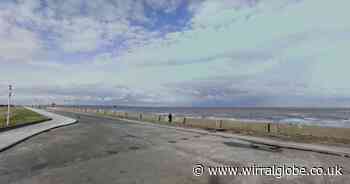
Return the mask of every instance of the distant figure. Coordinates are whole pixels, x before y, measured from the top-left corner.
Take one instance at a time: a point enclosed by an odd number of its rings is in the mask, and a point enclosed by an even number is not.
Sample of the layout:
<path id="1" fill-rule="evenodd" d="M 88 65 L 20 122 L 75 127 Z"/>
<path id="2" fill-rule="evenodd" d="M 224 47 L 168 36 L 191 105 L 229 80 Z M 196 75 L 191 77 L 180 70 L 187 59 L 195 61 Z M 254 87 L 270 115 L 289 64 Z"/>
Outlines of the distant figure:
<path id="1" fill-rule="evenodd" d="M 169 123 L 173 122 L 172 121 L 172 115 L 173 114 L 169 113 L 168 118 Z"/>

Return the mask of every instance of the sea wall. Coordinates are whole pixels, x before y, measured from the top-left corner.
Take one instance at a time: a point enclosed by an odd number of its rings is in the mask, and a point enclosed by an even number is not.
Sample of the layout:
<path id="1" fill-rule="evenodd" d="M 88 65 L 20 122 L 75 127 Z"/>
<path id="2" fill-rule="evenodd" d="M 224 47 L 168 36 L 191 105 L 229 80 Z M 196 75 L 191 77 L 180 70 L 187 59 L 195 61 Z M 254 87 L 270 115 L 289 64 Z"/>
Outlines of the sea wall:
<path id="1" fill-rule="evenodd" d="M 302 125 L 282 124 L 267 122 L 253 122 L 233 120 L 216 119 L 196 118 L 177 116 L 173 116 L 172 122 L 169 122 L 167 115 L 162 115 L 149 113 L 129 112 L 118 112 L 110 110 L 86 108 L 68 107 L 56 107 L 51 110 L 65 111 L 87 113 L 91 113 L 101 115 L 110 116 L 127 119 L 144 121 L 162 124 L 166 124 L 179 126 L 183 126 L 195 128 L 210 129 L 226 131 L 230 131 L 248 133 L 252 135 L 256 134 L 259 135 L 284 136 L 289 137 L 303 136 L 306 137 L 327 138 L 345 140 L 350 140 L 350 128 L 322 127 L 316 126 Z"/>

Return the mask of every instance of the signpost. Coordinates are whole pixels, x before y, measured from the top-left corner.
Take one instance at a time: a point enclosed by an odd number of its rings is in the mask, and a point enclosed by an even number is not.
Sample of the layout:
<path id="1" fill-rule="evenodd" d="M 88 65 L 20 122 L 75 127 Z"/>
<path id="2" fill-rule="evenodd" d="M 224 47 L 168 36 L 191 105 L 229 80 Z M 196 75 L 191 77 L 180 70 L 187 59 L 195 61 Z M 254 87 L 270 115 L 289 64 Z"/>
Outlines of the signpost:
<path id="1" fill-rule="evenodd" d="M 12 89 L 12 85 L 9 85 L 9 91 L 8 100 L 8 104 L 7 119 L 6 126 L 8 127 L 10 123 L 10 111 L 11 103 Z"/>

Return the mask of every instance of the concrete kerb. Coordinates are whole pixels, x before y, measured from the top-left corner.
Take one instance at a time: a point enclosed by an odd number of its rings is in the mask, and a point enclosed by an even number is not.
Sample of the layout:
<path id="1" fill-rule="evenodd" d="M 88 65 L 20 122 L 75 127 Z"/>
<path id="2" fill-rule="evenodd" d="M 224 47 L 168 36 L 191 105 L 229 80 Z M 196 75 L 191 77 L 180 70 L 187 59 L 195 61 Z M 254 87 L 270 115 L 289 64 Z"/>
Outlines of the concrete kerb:
<path id="1" fill-rule="evenodd" d="M 47 119 L 35 121 L 28 123 L 17 125 L 9 127 L 5 127 L 0 129 L 0 133 L 3 132 L 19 128 L 32 125 L 35 124 L 46 122 L 52 120 L 51 118 L 45 118 Z"/>
<path id="2" fill-rule="evenodd" d="M 10 130 L 3 132 L 0 133 L 0 152 L 2 152 L 28 139 L 39 134 L 58 128 L 71 125 L 77 123 L 78 121 L 74 119 L 66 117 L 45 111 L 37 109 L 26 107 L 27 108 L 38 113 L 50 118 L 51 120 L 37 124 L 30 125 Z"/>

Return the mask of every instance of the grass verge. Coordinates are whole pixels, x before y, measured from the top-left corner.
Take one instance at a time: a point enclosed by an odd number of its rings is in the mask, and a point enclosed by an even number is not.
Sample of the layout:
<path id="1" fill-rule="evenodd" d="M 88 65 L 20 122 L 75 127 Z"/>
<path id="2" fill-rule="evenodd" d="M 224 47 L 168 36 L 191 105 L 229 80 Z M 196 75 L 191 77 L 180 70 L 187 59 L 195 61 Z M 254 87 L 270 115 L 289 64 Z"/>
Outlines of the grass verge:
<path id="1" fill-rule="evenodd" d="M 13 127 L 22 126 L 38 122 L 42 122 L 48 120 L 50 119 L 37 113 L 22 107 L 19 107 L 11 108 L 11 112 L 10 123 L 8 127 L 6 127 L 6 122 L 7 108 L 3 107 L 0 107 L 0 130 L 5 128 L 9 128 Z"/>

